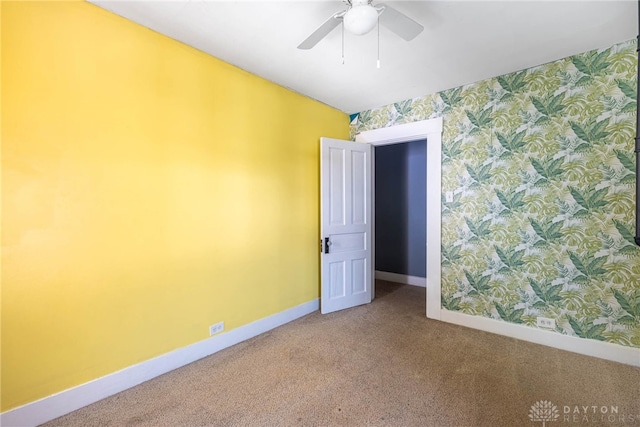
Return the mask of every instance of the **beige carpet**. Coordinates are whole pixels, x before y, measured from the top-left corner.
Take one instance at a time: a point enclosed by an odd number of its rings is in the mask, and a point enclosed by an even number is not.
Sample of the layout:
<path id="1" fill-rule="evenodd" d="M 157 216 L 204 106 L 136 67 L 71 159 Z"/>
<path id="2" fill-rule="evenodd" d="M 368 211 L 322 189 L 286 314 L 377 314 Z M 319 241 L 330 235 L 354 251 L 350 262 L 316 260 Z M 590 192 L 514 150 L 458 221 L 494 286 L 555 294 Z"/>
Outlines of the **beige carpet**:
<path id="1" fill-rule="evenodd" d="M 327 315 L 315 313 L 46 424 L 52 426 L 439 426 L 543 426 L 543 419 L 547 427 L 640 425 L 640 369 L 431 320 L 425 318 L 425 288 L 377 282 L 377 299 L 372 304 Z M 530 409 L 539 401 L 549 401 L 556 406 L 558 418 L 552 422 L 553 412 L 534 421 L 529 420 Z"/>

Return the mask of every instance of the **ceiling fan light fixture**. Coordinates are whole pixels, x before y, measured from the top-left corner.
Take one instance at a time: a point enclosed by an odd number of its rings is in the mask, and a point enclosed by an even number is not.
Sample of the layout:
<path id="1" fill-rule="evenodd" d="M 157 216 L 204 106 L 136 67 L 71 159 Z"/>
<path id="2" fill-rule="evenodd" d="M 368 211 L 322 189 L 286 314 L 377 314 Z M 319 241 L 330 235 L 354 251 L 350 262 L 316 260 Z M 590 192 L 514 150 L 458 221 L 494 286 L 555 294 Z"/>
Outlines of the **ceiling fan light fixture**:
<path id="1" fill-rule="evenodd" d="M 347 11 L 343 18 L 343 22 L 346 29 L 350 32 L 356 35 L 363 35 L 371 31 L 376 25 L 378 21 L 378 11 L 371 4 L 359 4 L 352 7 Z"/>

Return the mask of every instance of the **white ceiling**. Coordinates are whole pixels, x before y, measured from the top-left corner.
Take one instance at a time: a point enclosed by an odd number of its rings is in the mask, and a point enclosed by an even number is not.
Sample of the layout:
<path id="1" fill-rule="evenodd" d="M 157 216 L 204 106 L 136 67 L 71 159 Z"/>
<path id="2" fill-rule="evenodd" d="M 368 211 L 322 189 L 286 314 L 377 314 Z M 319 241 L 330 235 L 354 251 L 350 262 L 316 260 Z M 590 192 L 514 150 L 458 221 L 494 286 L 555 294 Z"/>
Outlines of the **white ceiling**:
<path id="1" fill-rule="evenodd" d="M 384 27 L 380 28 L 380 48 L 381 68 L 377 70 L 377 31 L 359 37 L 345 32 L 345 64 L 341 58 L 341 26 L 337 28 L 311 50 L 298 50 L 297 45 L 334 13 L 346 8 L 340 0 L 310 1 L 250 1 L 212 0 L 151 1 L 90 0 L 95 4 L 257 75 L 348 113 L 353 113 L 436 92 L 538 65 L 592 49 L 607 47 L 619 42 L 635 38 L 637 34 L 637 3 L 631 0 L 565 1 L 385 1 L 421 24 L 426 28 L 414 41 L 406 42 Z"/>

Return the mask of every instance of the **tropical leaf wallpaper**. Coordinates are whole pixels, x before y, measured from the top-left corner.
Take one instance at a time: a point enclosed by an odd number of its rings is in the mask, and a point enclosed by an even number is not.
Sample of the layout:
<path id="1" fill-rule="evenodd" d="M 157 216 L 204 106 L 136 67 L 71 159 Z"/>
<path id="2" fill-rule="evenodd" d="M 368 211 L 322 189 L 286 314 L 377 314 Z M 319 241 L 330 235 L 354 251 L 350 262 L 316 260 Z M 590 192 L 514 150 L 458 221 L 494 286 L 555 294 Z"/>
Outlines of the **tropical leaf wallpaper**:
<path id="1" fill-rule="evenodd" d="M 640 348 L 640 250 L 633 242 L 635 214 L 635 172 L 636 56 L 634 40 L 567 58 L 551 63 L 442 92 L 408 100 L 360 113 L 352 123 L 352 136 L 362 131 L 443 116 L 442 191 L 454 193 L 453 202 L 442 201 L 442 304 L 445 309 L 536 327 L 537 315 L 555 319 L 557 333 Z"/>

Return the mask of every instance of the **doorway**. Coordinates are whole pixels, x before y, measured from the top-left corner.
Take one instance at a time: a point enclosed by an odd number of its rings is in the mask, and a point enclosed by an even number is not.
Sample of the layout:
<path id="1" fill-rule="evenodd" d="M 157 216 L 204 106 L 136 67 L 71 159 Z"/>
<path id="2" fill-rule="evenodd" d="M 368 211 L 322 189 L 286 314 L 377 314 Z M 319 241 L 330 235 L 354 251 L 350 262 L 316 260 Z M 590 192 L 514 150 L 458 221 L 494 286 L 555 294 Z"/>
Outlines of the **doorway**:
<path id="1" fill-rule="evenodd" d="M 426 139 L 426 161 L 427 181 L 426 204 L 426 299 L 426 317 L 441 320 L 441 272 L 440 268 L 441 256 L 441 152 L 443 122 L 442 117 L 431 119 L 362 132 L 356 135 L 355 142 L 369 143 L 374 146 L 378 146 Z M 373 248 L 375 260 L 375 245 Z"/>
<path id="2" fill-rule="evenodd" d="M 374 223 L 375 235 L 375 278 L 424 287 L 426 286 L 426 140 L 415 141 L 375 147 L 375 184 Z"/>

